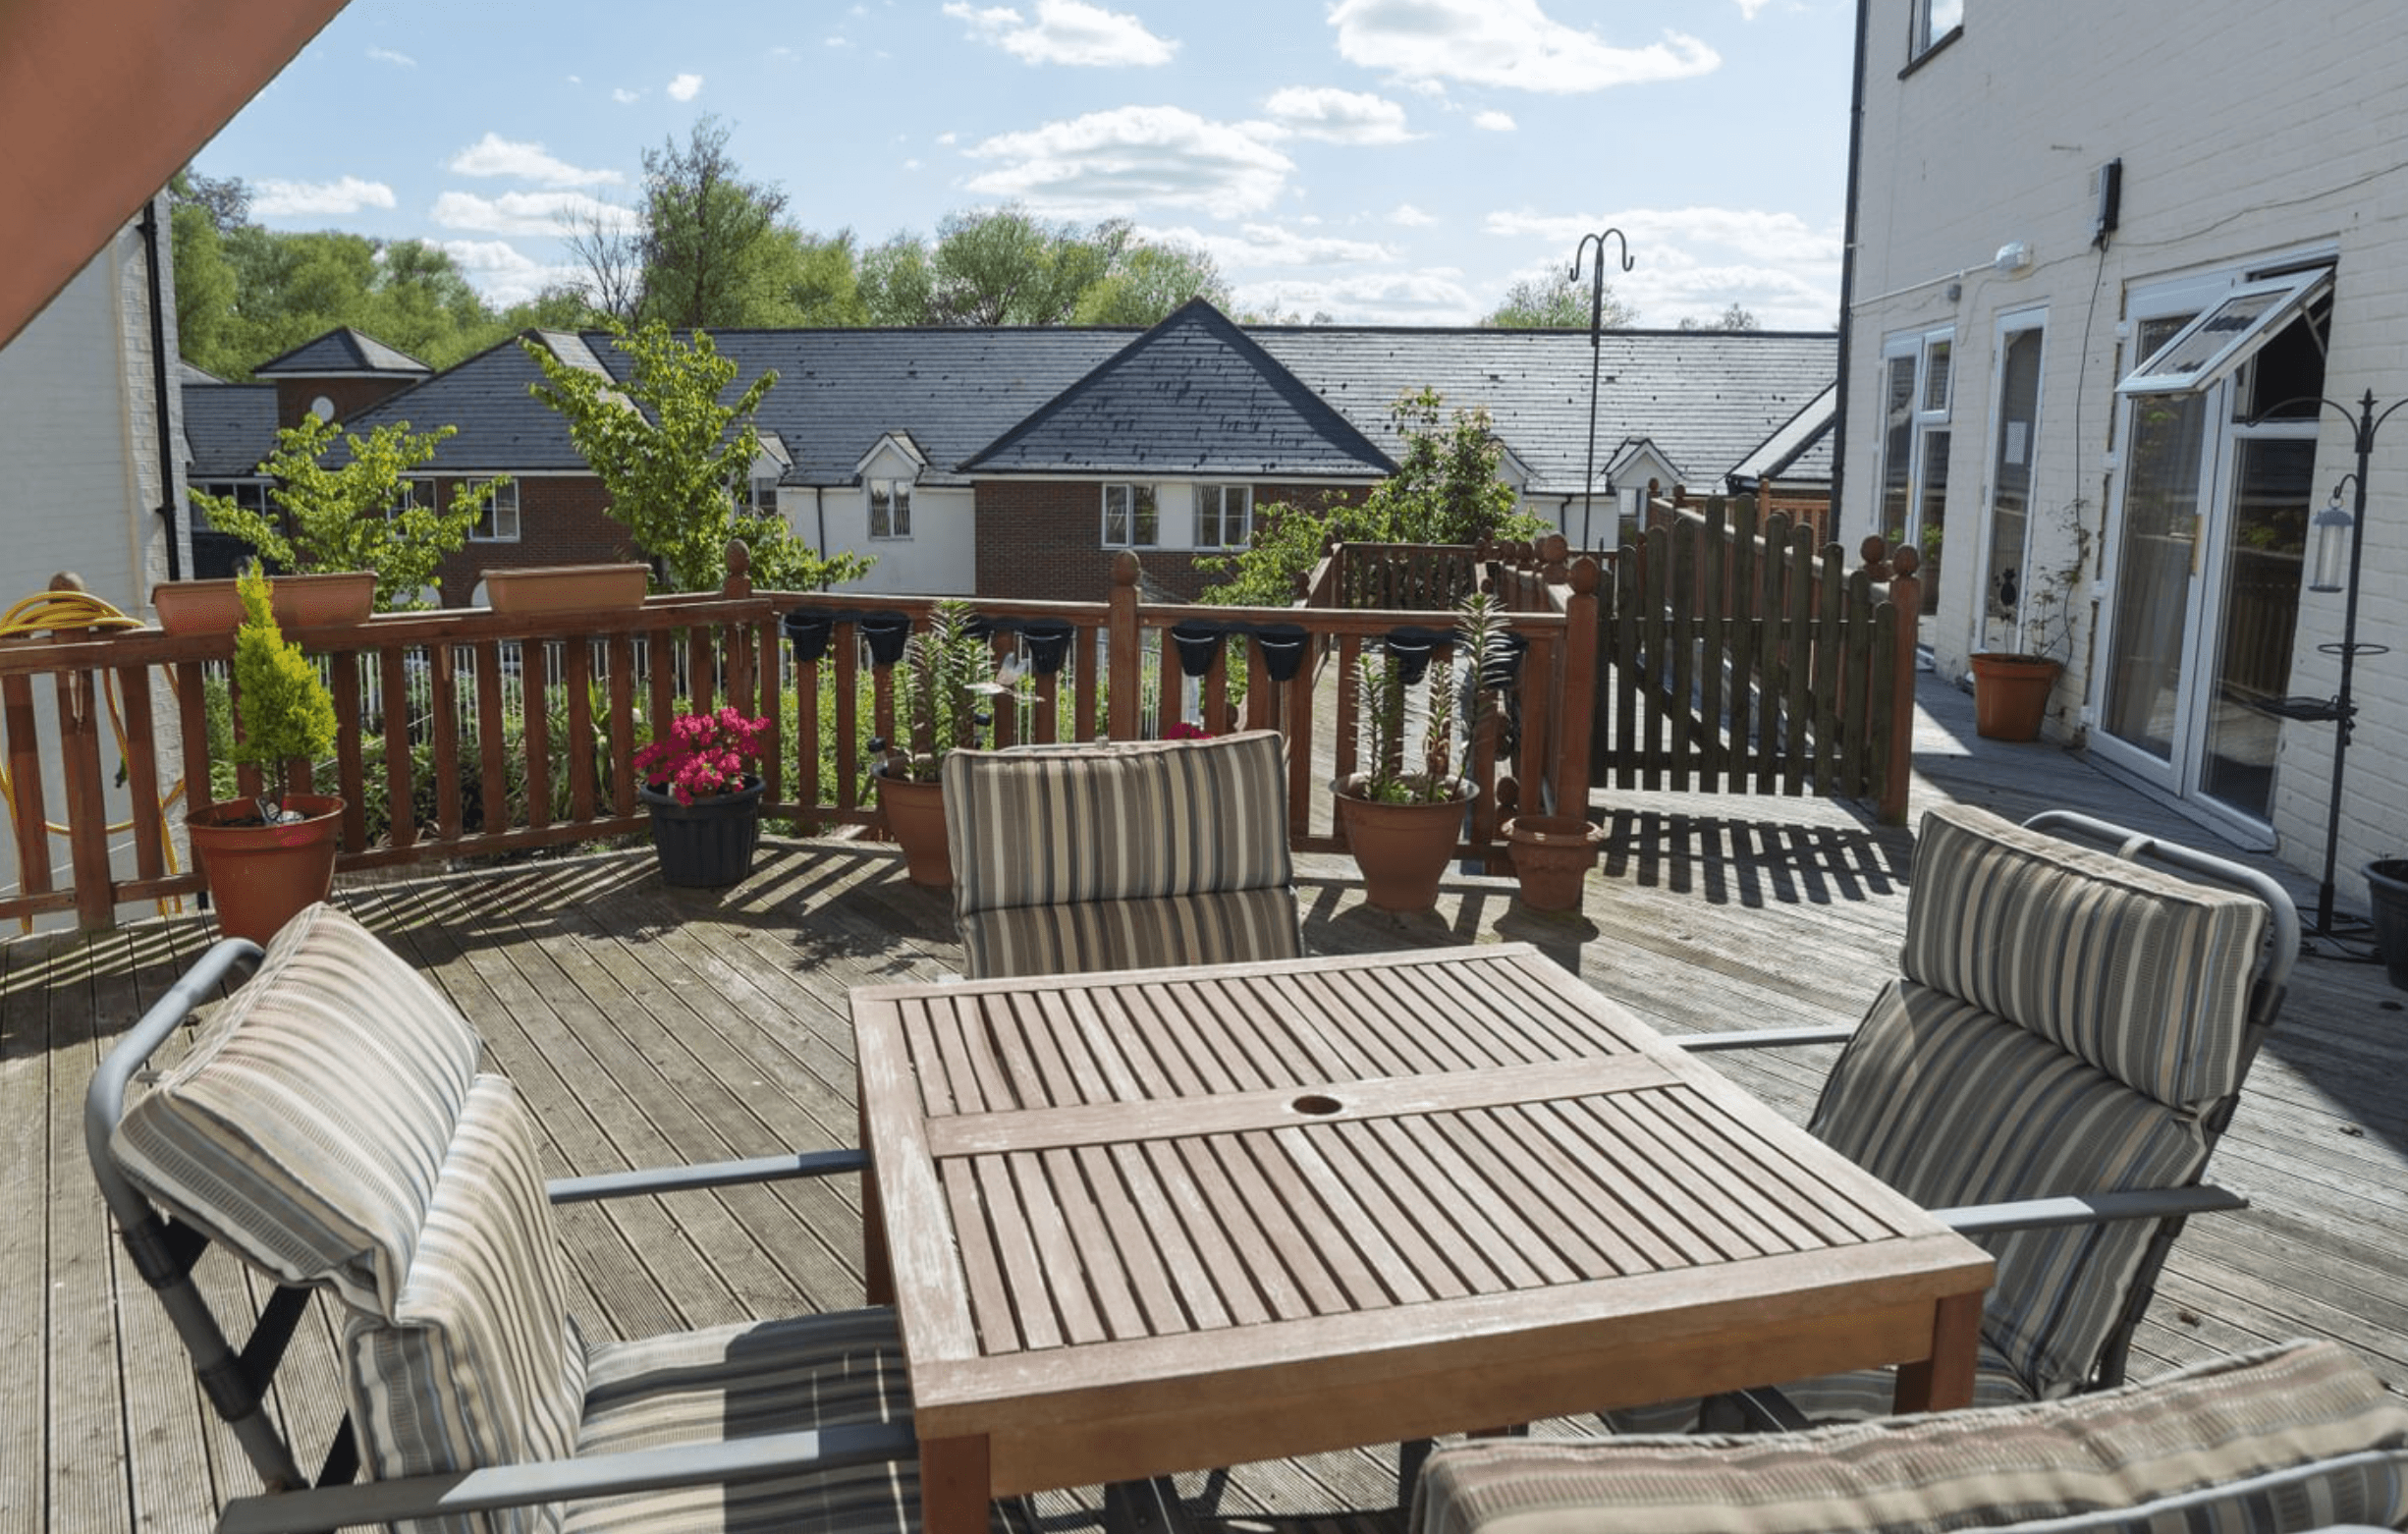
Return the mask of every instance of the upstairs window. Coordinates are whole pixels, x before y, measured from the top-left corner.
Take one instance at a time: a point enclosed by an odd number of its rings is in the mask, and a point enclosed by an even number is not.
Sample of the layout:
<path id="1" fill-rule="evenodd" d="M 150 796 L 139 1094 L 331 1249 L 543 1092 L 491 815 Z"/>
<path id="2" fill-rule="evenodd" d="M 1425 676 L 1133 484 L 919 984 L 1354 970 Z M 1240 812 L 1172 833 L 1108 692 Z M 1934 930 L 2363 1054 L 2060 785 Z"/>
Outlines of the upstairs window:
<path id="1" fill-rule="evenodd" d="M 1208 485 L 1199 486 L 1194 546 L 1200 549 L 1244 548 L 1251 542 L 1251 487 L 1244 485 Z"/>
<path id="2" fill-rule="evenodd" d="M 470 541 L 520 541 L 521 536 L 520 512 L 519 485 L 516 480 L 504 480 L 499 483 L 483 508 L 469 534 Z M 464 480 L 464 488 L 470 488 L 494 482 L 483 478 Z"/>
<path id="3" fill-rule="evenodd" d="M 190 487 L 198 492 L 234 501 L 240 510 L 265 515 L 269 512 L 268 485 L 259 481 L 223 481 L 198 483 Z M 208 519 L 206 511 L 195 504 L 192 508 L 199 520 L 196 524 L 215 530 L 215 523 Z"/>
<path id="4" fill-rule="evenodd" d="M 749 481 L 745 509 L 755 515 L 766 517 L 778 515 L 778 478 L 773 475 L 759 475 Z"/>
<path id="5" fill-rule="evenodd" d="M 1159 529 L 1156 491 L 1152 484 L 1116 483 L 1103 485 L 1103 521 L 1102 542 L 1105 547 L 1151 547 L 1157 545 Z"/>
<path id="6" fill-rule="evenodd" d="M 419 508 L 432 508 L 436 504 L 432 484 L 425 481 L 406 478 L 398 481 L 395 496 L 386 509 L 387 520 L 391 520 L 411 510 Z"/>
<path id="7" fill-rule="evenodd" d="M 1913 9 L 1914 24 L 1911 57 L 1917 59 L 1955 36 L 1961 30 L 1963 16 L 1963 0 L 1914 0 Z"/>
<path id="8" fill-rule="evenodd" d="M 870 483 L 869 536 L 873 539 L 908 539 L 911 535 L 911 483 L 904 480 L 875 480 Z"/>

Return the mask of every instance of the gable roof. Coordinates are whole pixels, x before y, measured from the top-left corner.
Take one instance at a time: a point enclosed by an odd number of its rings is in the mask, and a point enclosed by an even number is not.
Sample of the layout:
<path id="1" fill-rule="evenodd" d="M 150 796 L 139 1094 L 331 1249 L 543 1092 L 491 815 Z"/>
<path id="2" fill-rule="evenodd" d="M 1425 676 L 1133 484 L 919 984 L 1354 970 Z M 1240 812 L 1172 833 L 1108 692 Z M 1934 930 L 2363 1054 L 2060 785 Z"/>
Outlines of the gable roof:
<path id="1" fill-rule="evenodd" d="M 277 391 L 273 384 L 188 383 L 182 388 L 182 415 L 190 477 L 197 481 L 256 477 L 259 464 L 277 444 Z"/>
<path id="2" fill-rule="evenodd" d="M 1837 388 L 1835 380 L 1745 458 L 1731 467 L 1726 477 L 1729 488 L 1740 491 L 1752 490 L 1768 478 L 1828 485 L 1831 477 L 1832 439 L 1836 420 Z"/>
<path id="3" fill-rule="evenodd" d="M 364 437 L 383 424 L 405 422 L 419 432 L 455 425 L 457 433 L 442 444 L 428 471 L 445 474 L 539 471 L 589 471 L 589 466 L 572 442 L 562 417 L 530 393 L 542 372 L 514 335 L 437 375 L 394 393 L 344 423 L 348 431 Z M 524 333 L 561 355 L 563 341 L 569 344 L 573 363 L 598 365 L 580 337 L 558 332 L 532 331 Z"/>
<path id="4" fill-rule="evenodd" d="M 960 466 L 977 473 L 1170 473 L 1375 480 L 1395 472 L 1396 465 L 1339 411 L 1305 385 L 1208 302 L 1192 300 Z"/>
<path id="5" fill-rule="evenodd" d="M 408 375 L 425 377 L 435 371 L 426 364 L 349 326 L 336 328 L 253 368 L 253 377 L 321 377 Z"/>

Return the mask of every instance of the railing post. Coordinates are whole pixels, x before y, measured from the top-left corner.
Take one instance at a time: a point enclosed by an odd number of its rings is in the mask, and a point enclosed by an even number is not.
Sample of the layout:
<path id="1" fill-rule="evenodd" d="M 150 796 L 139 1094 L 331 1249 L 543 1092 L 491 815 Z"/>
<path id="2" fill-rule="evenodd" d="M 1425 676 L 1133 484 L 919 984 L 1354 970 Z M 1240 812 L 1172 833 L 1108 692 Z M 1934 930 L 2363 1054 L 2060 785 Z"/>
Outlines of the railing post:
<path id="1" fill-rule="evenodd" d="M 1890 552 L 1892 575 L 1887 588 L 1896 614 L 1891 685 L 1893 700 L 1885 781 L 1877 812 L 1884 824 L 1904 824 L 1908 817 L 1920 618 L 1922 604 L 1919 551 L 1910 544 Z"/>
<path id="2" fill-rule="evenodd" d="M 1559 815 L 1585 815 L 1590 782 L 1591 735 L 1594 717 L 1599 634 L 1598 587 L 1603 574 L 1595 557 L 1585 555 L 1571 565 L 1566 576 L 1572 592 L 1565 604 L 1565 634 L 1561 665 L 1561 695 L 1558 706 L 1556 755 L 1553 765 L 1554 812 Z"/>
<path id="3" fill-rule="evenodd" d="M 1115 556 L 1107 633 L 1109 685 L 1108 737 L 1115 740 L 1131 740 L 1140 738 L 1142 668 L 1140 614 L 1140 563 L 1133 551 L 1123 550 Z"/>

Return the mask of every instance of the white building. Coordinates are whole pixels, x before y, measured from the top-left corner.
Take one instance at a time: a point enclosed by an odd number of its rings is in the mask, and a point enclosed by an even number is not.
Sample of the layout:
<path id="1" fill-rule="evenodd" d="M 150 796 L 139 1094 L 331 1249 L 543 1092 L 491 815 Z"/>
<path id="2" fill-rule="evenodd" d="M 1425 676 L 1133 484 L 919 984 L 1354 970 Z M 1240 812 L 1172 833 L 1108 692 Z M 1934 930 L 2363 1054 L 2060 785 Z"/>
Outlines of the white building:
<path id="1" fill-rule="evenodd" d="M 2408 28 L 2384 0 L 2197 0 L 2180 8 L 2063 0 L 1860 0 L 1859 98 L 1843 351 L 1840 524 L 1845 538 L 1899 529 L 1941 546 L 1935 610 L 1923 628 L 1940 670 L 1961 676 L 1975 650 L 2052 647 L 2065 662 L 2049 729 L 2246 845 L 2271 846 L 2303 871 L 2323 868 L 2336 727 L 2268 707 L 2336 695 L 2345 596 L 2309 589 L 2310 523 L 2356 465 L 2352 416 L 2370 390 L 2380 411 L 2408 394 Z M 2408 420 L 2375 436 L 2357 637 L 2397 651 L 2358 658 L 2336 858 L 2344 904 L 2361 899 L 2360 863 L 2408 849 Z"/>

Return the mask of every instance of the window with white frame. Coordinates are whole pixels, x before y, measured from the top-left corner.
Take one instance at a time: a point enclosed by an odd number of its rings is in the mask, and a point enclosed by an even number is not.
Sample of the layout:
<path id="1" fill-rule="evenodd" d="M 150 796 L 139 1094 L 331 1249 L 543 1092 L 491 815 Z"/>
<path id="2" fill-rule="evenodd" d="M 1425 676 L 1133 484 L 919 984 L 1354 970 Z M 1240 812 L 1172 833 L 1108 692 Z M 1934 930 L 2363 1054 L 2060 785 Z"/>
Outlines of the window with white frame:
<path id="1" fill-rule="evenodd" d="M 424 480 L 405 478 L 397 481 L 394 497 L 385 509 L 388 521 L 409 511 L 419 508 L 432 508 L 436 503 L 432 483 Z"/>
<path id="2" fill-rule="evenodd" d="M 1208 484 L 1199 486 L 1194 546 L 1200 549 L 1244 548 L 1251 542 L 1251 486 L 1235 484 Z"/>
<path id="3" fill-rule="evenodd" d="M 269 509 L 268 485 L 259 481 L 199 482 L 190 488 L 200 493 L 233 501 L 240 510 L 266 515 Z M 196 524 L 215 530 L 215 523 L 209 519 L 205 510 L 196 504 L 192 507 L 197 516 Z"/>
<path id="4" fill-rule="evenodd" d="M 1152 484 L 1111 483 L 1103 486 L 1103 516 L 1102 544 L 1107 547 L 1151 547 L 1158 543 L 1159 525 L 1156 490 Z"/>
<path id="5" fill-rule="evenodd" d="M 464 490 L 495 483 L 493 493 L 481 510 L 469 535 L 471 541 L 520 541 L 520 486 L 516 480 L 503 480 L 498 483 L 486 478 L 473 478 L 463 481 Z"/>
<path id="6" fill-rule="evenodd" d="M 1913 0 L 1914 29 L 1911 56 L 1917 58 L 1948 39 L 1961 28 L 1963 17 L 1963 0 Z"/>
<path id="7" fill-rule="evenodd" d="M 749 482 L 747 508 L 753 514 L 766 517 L 778 515 L 778 477 L 772 473 L 754 476 Z"/>
<path id="8" fill-rule="evenodd" d="M 908 539 L 911 535 L 911 482 L 907 480 L 872 480 L 869 486 L 869 536 L 874 539 Z"/>
<path id="9" fill-rule="evenodd" d="M 1884 347 L 1882 395 L 1884 417 L 1877 532 L 1894 544 L 1913 544 L 1921 556 L 1927 613 L 1936 610 L 1949 464 L 1953 330 L 1945 328 L 1892 337 Z"/>

